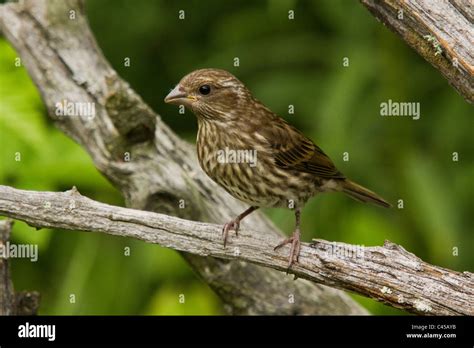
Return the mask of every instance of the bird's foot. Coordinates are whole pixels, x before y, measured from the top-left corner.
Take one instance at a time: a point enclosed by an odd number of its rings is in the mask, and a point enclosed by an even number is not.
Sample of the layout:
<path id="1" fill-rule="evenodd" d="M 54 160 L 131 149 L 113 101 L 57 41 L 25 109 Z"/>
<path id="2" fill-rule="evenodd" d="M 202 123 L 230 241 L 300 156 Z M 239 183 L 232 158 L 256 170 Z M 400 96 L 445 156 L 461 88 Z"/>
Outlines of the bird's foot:
<path id="1" fill-rule="evenodd" d="M 290 254 L 288 259 L 289 263 L 288 264 L 288 268 L 290 268 L 293 263 L 298 262 L 301 244 L 300 239 L 300 231 L 298 227 L 294 232 L 292 236 L 286 239 L 279 244 L 274 248 L 274 251 L 282 247 L 287 244 L 291 244 L 290 250 Z"/>
<path id="2" fill-rule="evenodd" d="M 238 236 L 238 232 L 240 227 L 240 219 L 237 218 L 225 224 L 224 225 L 222 231 L 223 241 L 224 247 L 225 249 L 227 241 L 228 235 L 230 230 L 234 230 L 237 236 Z"/>

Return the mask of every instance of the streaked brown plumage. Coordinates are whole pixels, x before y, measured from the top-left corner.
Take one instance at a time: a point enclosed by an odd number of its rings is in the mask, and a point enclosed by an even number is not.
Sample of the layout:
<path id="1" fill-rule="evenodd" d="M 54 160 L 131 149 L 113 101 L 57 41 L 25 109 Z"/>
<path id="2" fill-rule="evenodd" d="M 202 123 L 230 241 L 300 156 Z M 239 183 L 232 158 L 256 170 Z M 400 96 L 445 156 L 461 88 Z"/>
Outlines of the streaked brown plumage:
<path id="1" fill-rule="evenodd" d="M 296 219 L 296 227 L 292 236 L 274 248 L 291 243 L 289 265 L 298 260 L 300 245 L 300 211 L 308 199 L 321 192 L 340 191 L 362 202 L 367 202 L 390 208 L 390 204 L 373 192 L 347 179 L 335 166 L 329 157 L 305 135 L 275 114 L 251 95 L 250 91 L 234 76 L 226 71 L 218 69 L 200 69 L 186 75 L 164 100 L 168 103 L 185 106 L 195 114 L 198 120 L 197 149 L 199 162 L 203 170 L 216 182 L 236 198 L 249 204 L 251 207 L 235 219 L 224 225 L 223 232 L 225 246 L 229 230 L 233 229 L 237 233 L 242 219 L 259 207 L 294 207 Z M 256 161 L 222 161 L 219 156 L 227 149 L 239 153 L 256 153 Z"/>

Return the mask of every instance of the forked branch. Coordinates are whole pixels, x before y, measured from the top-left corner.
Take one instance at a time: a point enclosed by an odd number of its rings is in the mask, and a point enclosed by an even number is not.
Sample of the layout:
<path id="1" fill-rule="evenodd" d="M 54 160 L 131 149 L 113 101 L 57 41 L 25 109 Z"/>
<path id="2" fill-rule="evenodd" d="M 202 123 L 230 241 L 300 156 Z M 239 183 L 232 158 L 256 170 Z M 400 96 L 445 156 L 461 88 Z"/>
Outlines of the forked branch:
<path id="1" fill-rule="evenodd" d="M 224 221 L 244 210 L 245 206 L 230 196 L 207 177 L 198 166 L 194 147 L 179 138 L 124 80 L 120 78 L 104 57 L 97 44 L 87 22 L 83 0 L 25 0 L 0 5 L 0 31 L 15 48 L 39 91 L 51 118 L 55 124 L 89 153 L 96 167 L 123 194 L 127 206 L 138 209 L 161 212 L 199 221 Z M 232 262 L 211 258 L 203 258 L 192 254 L 180 253 L 193 269 L 221 298 L 227 311 L 232 314 L 318 314 L 322 315 L 367 314 L 366 310 L 341 291 L 302 280 L 295 282 L 273 270 L 239 262 Z M 63 102 L 95 105 L 95 117 L 66 117 L 56 115 L 56 105 Z M 281 235 L 264 215 L 257 212 L 247 219 L 260 233 Z M 294 303 L 288 303 L 288 292 L 300 300 Z M 157 95 L 165 95 L 166 91 L 156 91 Z M 180 201 L 185 202 L 185 210 L 180 207 Z"/>

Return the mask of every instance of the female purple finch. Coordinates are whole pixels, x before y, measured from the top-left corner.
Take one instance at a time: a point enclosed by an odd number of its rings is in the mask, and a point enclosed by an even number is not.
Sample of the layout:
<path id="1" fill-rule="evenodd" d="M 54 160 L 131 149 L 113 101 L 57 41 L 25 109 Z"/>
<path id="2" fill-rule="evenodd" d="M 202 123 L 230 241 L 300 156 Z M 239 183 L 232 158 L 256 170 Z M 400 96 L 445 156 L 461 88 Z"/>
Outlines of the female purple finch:
<path id="1" fill-rule="evenodd" d="M 290 243 L 289 267 L 298 260 L 300 248 L 300 211 L 308 199 L 321 192 L 342 192 L 357 200 L 385 207 L 391 207 L 389 203 L 373 192 L 347 179 L 335 166 L 331 160 L 323 151 L 301 132 L 274 113 L 254 97 L 241 81 L 227 71 L 216 69 L 199 69 L 183 77 L 179 83 L 165 98 L 166 103 L 185 106 L 195 114 L 198 120 L 197 149 L 199 163 L 206 174 L 234 197 L 251 205 L 247 210 L 223 226 L 224 248 L 230 229 L 238 233 L 241 220 L 260 207 L 284 207 L 295 208 L 296 226 L 292 236 L 276 246 L 275 250 Z"/>

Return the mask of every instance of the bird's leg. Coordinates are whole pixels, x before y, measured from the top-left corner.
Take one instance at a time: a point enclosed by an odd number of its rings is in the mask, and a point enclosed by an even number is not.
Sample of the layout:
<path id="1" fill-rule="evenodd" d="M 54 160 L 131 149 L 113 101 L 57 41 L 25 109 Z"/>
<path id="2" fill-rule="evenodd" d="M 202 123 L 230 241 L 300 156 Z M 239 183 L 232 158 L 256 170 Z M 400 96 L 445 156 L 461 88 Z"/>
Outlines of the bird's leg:
<path id="1" fill-rule="evenodd" d="M 298 261 L 300 250 L 301 243 L 300 242 L 300 216 L 301 212 L 298 207 L 295 211 L 296 226 L 292 236 L 286 239 L 275 247 L 274 250 L 276 250 L 285 245 L 291 243 L 288 267 L 289 269 L 293 263 Z"/>
<path id="2" fill-rule="evenodd" d="M 238 231 L 240 227 L 240 223 L 242 219 L 243 219 L 254 211 L 258 209 L 258 207 L 256 206 L 252 206 L 246 210 L 231 221 L 225 224 L 224 225 L 222 231 L 224 242 L 224 248 L 226 247 L 227 237 L 228 237 L 228 233 L 230 230 L 234 230 L 236 234 L 237 235 L 238 235 Z"/>

